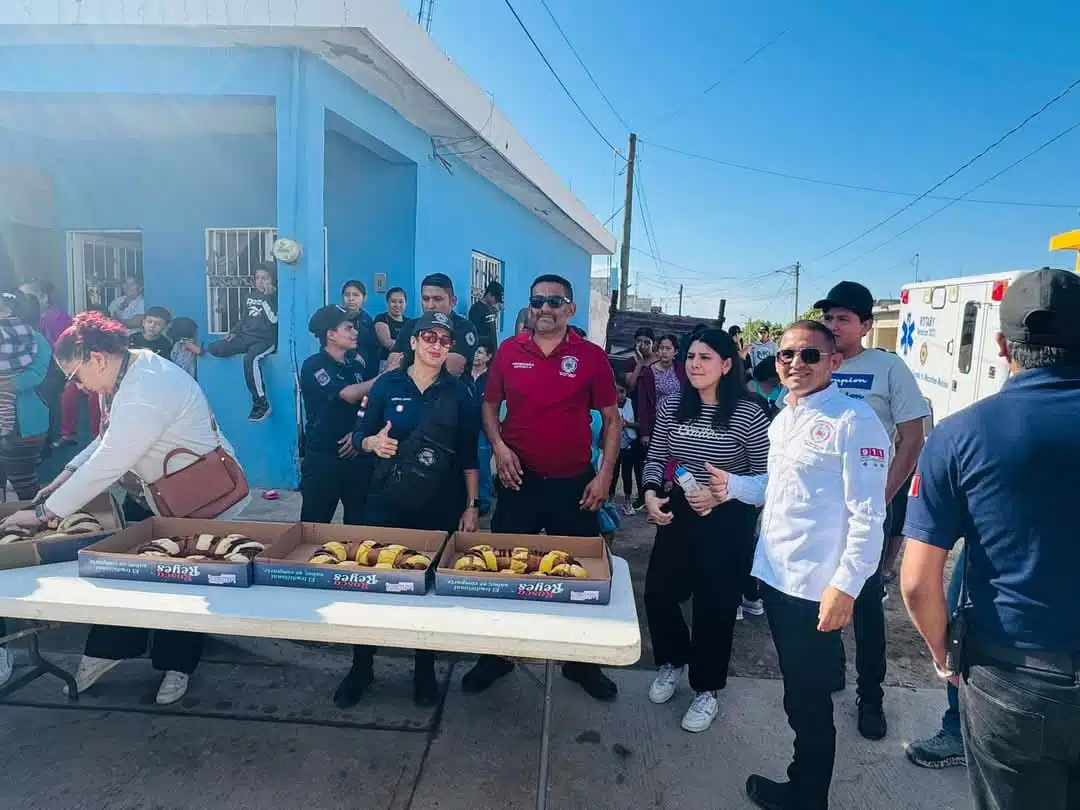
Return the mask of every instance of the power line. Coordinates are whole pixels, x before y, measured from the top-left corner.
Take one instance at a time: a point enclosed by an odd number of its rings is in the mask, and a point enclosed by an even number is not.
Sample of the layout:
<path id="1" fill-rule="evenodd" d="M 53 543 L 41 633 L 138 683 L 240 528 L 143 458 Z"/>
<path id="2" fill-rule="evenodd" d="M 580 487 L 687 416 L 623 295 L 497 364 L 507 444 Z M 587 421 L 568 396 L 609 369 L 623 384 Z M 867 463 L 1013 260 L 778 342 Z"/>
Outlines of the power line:
<path id="1" fill-rule="evenodd" d="M 894 235 L 885 241 L 861 253 L 852 259 L 837 267 L 834 272 L 847 267 L 868 255 L 891 243 L 949 208 L 957 202 L 962 201 L 967 195 L 992 182 L 1022 163 L 1037 154 L 1080 127 L 1080 120 L 1042 144 L 1038 147 L 973 187 L 959 197 L 950 201 Z"/>
<path id="2" fill-rule="evenodd" d="M 860 240 L 889 222 L 912 207 L 969 167 L 1039 116 L 1053 105 L 1070 93 L 1080 84 L 1080 79 L 1077 79 L 1062 91 L 1045 103 L 1041 107 L 958 168 L 951 172 L 925 192 L 909 202 L 898 210 L 840 246 L 814 259 L 813 263 L 833 255 Z"/>
<path id="3" fill-rule="evenodd" d="M 653 148 L 735 169 L 797 181 L 838 188 L 897 196 L 918 197 L 917 193 L 839 182 L 793 174 L 729 161 L 706 155 L 697 154 L 639 138 L 639 143 L 648 144 Z M 924 195 L 925 199 L 1007 206 L 1062 209 L 1073 209 L 1080 208 L 1080 204 L 1059 204 L 1018 201 L 963 198 L 938 195 Z"/>
<path id="4" fill-rule="evenodd" d="M 635 178 L 635 190 L 638 196 L 639 206 L 642 212 L 642 220 L 646 233 L 647 240 L 657 265 L 657 271 L 662 277 L 666 275 L 661 266 L 662 261 L 659 257 L 659 251 L 654 229 L 652 223 L 651 213 L 647 203 L 643 182 L 642 163 L 639 158 Z"/>
<path id="5" fill-rule="evenodd" d="M 608 139 L 588 115 L 560 77 L 528 29 L 512 4 L 509 0 L 504 1 L 528 39 L 571 102 L 594 131 L 613 151 L 617 151 L 617 147 Z"/>
<path id="6" fill-rule="evenodd" d="M 611 111 L 628 132 L 632 128 L 621 115 L 601 87 L 577 51 L 545 0 L 539 0 L 564 41 L 594 87 L 605 102 Z"/>

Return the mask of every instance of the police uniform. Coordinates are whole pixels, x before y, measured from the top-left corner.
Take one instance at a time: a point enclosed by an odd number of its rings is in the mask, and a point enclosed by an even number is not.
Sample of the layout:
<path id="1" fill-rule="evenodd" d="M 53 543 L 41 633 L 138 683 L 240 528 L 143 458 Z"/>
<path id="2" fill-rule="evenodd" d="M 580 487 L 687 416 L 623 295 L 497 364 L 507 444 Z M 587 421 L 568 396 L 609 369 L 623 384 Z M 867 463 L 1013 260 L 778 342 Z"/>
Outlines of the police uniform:
<path id="1" fill-rule="evenodd" d="M 474 325 L 469 319 L 462 317 L 455 312 L 450 312 L 449 317 L 453 325 L 452 336 L 455 340 L 451 353 L 461 355 L 467 360 L 462 375 L 470 373 L 473 359 L 478 341 L 478 336 Z M 402 353 L 410 347 L 410 339 L 413 335 L 420 318 L 407 320 L 398 335 L 391 352 Z"/>
<path id="2" fill-rule="evenodd" d="M 1075 501 L 1080 488 L 1080 316 L 1080 277 L 1068 271 L 1045 269 L 1019 277 L 1009 288 L 999 310 L 1001 331 L 1009 342 L 1072 352 L 1066 362 L 1022 371 L 1006 381 L 999 393 L 979 401 L 939 424 L 929 435 L 911 487 L 904 534 L 912 541 L 947 550 L 965 537 L 967 607 L 962 610 L 966 630 L 959 658 L 947 663 L 960 674 L 960 712 L 971 788 L 976 808 L 1062 810 L 1075 807 L 1080 791 L 1080 605 L 1075 590 L 1080 561 Z M 904 587 L 920 594 L 926 574 L 905 556 Z M 908 599 L 914 613 L 929 621 L 918 599 Z M 944 626 L 928 630 L 928 637 L 941 639 Z M 933 577 L 944 559 L 934 556 Z"/>
<path id="3" fill-rule="evenodd" d="M 339 440 L 355 431 L 359 405 L 342 400 L 341 393 L 347 387 L 365 381 L 372 372 L 352 351 L 340 363 L 322 349 L 304 360 L 300 374 L 300 389 L 305 412 L 304 455 L 301 467 L 302 522 L 330 523 L 340 500 L 343 506 L 345 524 L 359 524 L 366 494 L 366 478 L 371 461 L 360 455 L 349 460 L 339 457 Z M 328 310 L 341 310 L 337 307 L 324 307 L 312 317 L 312 327 L 321 326 L 324 331 L 346 321 L 348 317 L 342 310 L 338 324 L 326 326 L 334 317 L 333 312 L 326 316 Z M 315 323 L 320 316 L 328 317 L 320 323 Z"/>

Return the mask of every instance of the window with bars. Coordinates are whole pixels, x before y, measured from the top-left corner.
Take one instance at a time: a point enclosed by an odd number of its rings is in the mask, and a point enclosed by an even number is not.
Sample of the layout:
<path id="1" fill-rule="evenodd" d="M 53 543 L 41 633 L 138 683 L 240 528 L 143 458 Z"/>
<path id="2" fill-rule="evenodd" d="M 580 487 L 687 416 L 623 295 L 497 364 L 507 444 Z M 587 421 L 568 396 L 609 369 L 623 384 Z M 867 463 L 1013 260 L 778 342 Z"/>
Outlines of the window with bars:
<path id="1" fill-rule="evenodd" d="M 206 278 L 209 331 L 214 334 L 222 334 L 231 330 L 246 315 L 245 300 L 254 288 L 254 267 L 262 262 L 273 262 L 271 250 L 276 236 L 276 228 L 234 228 L 230 229 L 206 229 Z"/>
<path id="2" fill-rule="evenodd" d="M 503 261 L 477 251 L 473 251 L 471 262 L 471 287 L 470 306 L 483 296 L 488 284 L 493 280 L 502 283 L 503 269 Z M 498 328 L 501 332 L 502 322 L 502 314 L 501 309 L 499 313 Z"/>

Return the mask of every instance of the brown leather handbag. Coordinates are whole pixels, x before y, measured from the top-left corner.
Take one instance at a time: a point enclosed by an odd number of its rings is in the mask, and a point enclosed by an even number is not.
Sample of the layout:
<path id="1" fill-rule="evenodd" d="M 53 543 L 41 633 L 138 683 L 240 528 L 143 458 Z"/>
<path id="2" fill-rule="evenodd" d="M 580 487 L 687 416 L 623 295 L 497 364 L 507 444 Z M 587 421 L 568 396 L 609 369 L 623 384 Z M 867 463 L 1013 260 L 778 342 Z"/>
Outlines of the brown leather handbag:
<path id="1" fill-rule="evenodd" d="M 250 493 L 245 475 L 237 462 L 222 446 L 215 419 L 211 418 L 211 422 L 220 443 L 211 451 L 201 456 L 193 451 L 181 447 L 170 451 L 163 461 L 163 476 L 147 486 L 155 510 L 163 517 L 211 519 L 238 503 Z M 170 461 L 183 454 L 198 458 L 193 464 L 171 474 L 167 472 Z"/>

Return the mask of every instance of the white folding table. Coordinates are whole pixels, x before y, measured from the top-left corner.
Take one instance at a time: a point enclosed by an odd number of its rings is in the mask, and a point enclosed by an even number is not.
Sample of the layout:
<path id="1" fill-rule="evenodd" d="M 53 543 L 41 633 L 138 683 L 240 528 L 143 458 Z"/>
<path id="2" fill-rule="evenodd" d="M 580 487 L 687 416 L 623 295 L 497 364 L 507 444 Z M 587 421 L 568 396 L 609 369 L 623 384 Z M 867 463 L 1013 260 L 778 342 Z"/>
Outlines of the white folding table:
<path id="1" fill-rule="evenodd" d="M 213 634 L 422 649 L 544 660 L 544 692 L 536 801 L 538 810 L 546 808 L 554 661 L 570 661 L 625 667 L 640 658 L 640 632 L 628 565 L 622 558 L 612 557 L 613 574 L 610 604 L 602 606 L 429 595 L 418 597 L 311 589 L 256 586 L 245 589 L 79 578 L 75 562 L 0 571 L 0 616 L 38 621 L 112 625 Z M 1 697 L 43 673 L 53 674 L 68 683 L 71 699 L 77 699 L 71 675 L 40 656 L 35 634 L 28 634 L 34 669 L 0 691 Z"/>

